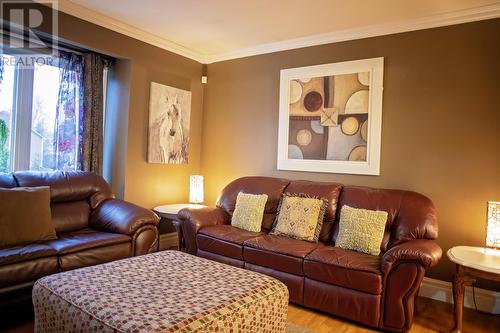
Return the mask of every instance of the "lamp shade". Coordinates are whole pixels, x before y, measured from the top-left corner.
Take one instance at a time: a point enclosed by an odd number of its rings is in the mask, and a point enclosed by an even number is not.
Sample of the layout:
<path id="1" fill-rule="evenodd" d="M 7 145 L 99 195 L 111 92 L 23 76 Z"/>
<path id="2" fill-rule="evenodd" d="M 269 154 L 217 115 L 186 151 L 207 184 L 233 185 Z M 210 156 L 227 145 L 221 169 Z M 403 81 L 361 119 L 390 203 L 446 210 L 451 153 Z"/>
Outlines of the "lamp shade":
<path id="1" fill-rule="evenodd" d="M 487 219 L 486 242 L 486 247 L 500 248 L 500 202 L 489 201 L 487 204 Z"/>
<path id="2" fill-rule="evenodd" d="M 190 186 L 189 199 L 190 203 L 193 203 L 198 204 L 203 202 L 204 200 L 204 177 L 200 175 L 191 175 L 190 178 Z"/>

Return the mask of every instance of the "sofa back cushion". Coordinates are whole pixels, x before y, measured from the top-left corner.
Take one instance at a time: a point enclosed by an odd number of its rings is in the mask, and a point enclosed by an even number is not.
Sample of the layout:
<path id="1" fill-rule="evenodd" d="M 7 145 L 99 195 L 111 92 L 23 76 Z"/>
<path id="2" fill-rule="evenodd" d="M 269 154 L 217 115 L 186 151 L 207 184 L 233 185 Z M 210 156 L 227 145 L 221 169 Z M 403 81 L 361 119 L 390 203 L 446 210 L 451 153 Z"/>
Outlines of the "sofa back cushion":
<path id="1" fill-rule="evenodd" d="M 337 217 L 332 235 L 332 241 L 335 243 L 338 233 L 338 224 L 341 208 L 345 204 L 351 207 L 373 210 L 386 211 L 388 215 L 383 240 L 381 246 L 381 251 L 384 252 L 392 246 L 411 239 L 436 239 L 438 235 L 438 228 L 436 214 L 434 206 L 430 199 L 418 193 L 409 191 L 370 188 L 366 187 L 345 186 L 340 196 Z"/>
<path id="2" fill-rule="evenodd" d="M 283 191 L 290 182 L 289 180 L 269 177 L 252 176 L 237 179 L 227 185 L 222 191 L 217 201 L 217 207 L 222 208 L 231 215 L 233 214 L 235 208 L 237 196 L 239 192 L 254 194 L 266 194 L 268 197 L 264 212 L 262 227 L 263 230 L 269 231 L 273 224 L 276 215 L 276 211 Z"/>
<path id="3" fill-rule="evenodd" d="M 10 188 L 17 187 L 17 184 L 12 174 L 10 173 L 1 173 L 0 171 L 0 188 Z"/>
<path id="4" fill-rule="evenodd" d="M 319 238 L 319 241 L 328 242 L 331 238 L 332 229 L 336 216 L 338 201 L 342 188 L 342 184 L 336 183 L 319 182 L 300 180 L 294 180 L 286 187 L 285 191 L 289 193 L 299 194 L 301 193 L 316 197 L 324 198 L 328 200 L 328 204 L 326 208 L 323 223 Z"/>
<path id="5" fill-rule="evenodd" d="M 62 233 L 83 229 L 88 227 L 91 209 L 86 200 L 78 200 L 80 201 L 60 202 L 52 203 L 51 206 L 52 218 L 52 222 L 57 232 Z"/>
<path id="6" fill-rule="evenodd" d="M 13 174 L 18 186 L 28 187 L 43 186 L 50 186 L 50 192 L 52 217 L 52 221 L 57 233 L 61 233 L 73 231 L 88 227 L 89 216 L 91 211 L 97 207 L 102 201 L 114 197 L 109 185 L 105 182 L 103 178 L 91 172 L 73 171 L 58 171 L 48 172 L 20 171 Z"/>

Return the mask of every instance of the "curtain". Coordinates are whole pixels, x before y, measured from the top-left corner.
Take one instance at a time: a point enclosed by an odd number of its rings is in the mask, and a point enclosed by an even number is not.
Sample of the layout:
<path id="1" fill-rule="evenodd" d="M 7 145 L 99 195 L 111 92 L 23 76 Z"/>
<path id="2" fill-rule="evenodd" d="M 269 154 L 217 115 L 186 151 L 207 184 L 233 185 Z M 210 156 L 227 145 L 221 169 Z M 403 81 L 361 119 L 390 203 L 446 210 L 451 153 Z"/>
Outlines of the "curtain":
<path id="1" fill-rule="evenodd" d="M 80 157 L 81 143 L 82 124 L 81 120 L 83 115 L 82 94 L 81 86 L 82 78 L 82 61 L 81 57 L 75 54 L 66 52 L 60 52 L 58 59 L 60 74 L 60 83 L 56 110 L 53 143 L 54 151 L 54 169 L 65 170 L 73 170 L 78 169 Z"/>
<path id="2" fill-rule="evenodd" d="M 3 70 L 4 66 L 3 62 L 3 55 L 0 51 L 0 57 L 2 57 L 0 60 L 0 85 L 2 84 L 3 80 Z"/>
<path id="3" fill-rule="evenodd" d="M 103 147 L 103 125 L 104 118 L 103 73 L 105 65 L 105 61 L 100 55 L 93 53 L 87 53 L 83 55 L 83 84 L 84 92 L 83 107 L 84 111 L 83 115 L 82 150 L 82 170 L 89 171 L 102 175 Z"/>

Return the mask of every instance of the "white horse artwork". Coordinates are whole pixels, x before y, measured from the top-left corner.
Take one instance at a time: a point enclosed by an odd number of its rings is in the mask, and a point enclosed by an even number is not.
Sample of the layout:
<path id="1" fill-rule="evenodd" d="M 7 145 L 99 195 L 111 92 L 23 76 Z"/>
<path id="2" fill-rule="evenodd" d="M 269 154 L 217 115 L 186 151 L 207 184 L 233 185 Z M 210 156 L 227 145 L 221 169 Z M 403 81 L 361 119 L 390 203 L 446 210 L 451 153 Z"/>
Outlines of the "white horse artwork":
<path id="1" fill-rule="evenodd" d="M 153 163 L 157 163 L 180 164 L 188 162 L 189 130 L 189 125 L 191 98 L 191 92 L 167 86 L 152 82 L 151 86 L 150 101 L 149 137 L 148 154 L 148 162 Z"/>

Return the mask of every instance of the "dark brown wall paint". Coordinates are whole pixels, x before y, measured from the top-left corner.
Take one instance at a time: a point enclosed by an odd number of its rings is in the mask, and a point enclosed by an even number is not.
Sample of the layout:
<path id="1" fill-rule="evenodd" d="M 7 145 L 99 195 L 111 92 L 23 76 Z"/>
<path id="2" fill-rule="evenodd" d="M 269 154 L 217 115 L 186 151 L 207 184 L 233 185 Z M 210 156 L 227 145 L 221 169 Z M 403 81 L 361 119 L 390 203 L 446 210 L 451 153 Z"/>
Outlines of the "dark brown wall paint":
<path id="1" fill-rule="evenodd" d="M 200 168 L 201 131 L 202 121 L 203 86 L 200 82 L 202 65 L 197 62 L 112 31 L 65 14 L 61 13 L 59 17 L 59 34 L 62 39 L 102 53 L 114 56 L 130 63 L 130 94 L 128 103 L 129 109 L 123 111 L 124 116 L 128 116 L 128 132 L 122 141 L 117 140 L 115 144 L 126 145 L 126 155 L 121 165 L 115 165 L 121 170 L 113 171 L 113 175 L 124 174 L 124 198 L 128 200 L 146 207 L 151 207 L 161 204 L 176 202 L 184 202 L 188 195 L 189 175 L 198 173 Z M 150 81 L 170 85 L 178 88 L 192 91 L 191 134 L 189 161 L 189 165 L 150 164 L 146 162 L 149 95 Z"/>
<path id="2" fill-rule="evenodd" d="M 348 184 L 414 190 L 429 196 L 436 204 L 439 216 L 440 228 L 439 243 L 445 251 L 453 245 L 482 245 L 485 237 L 485 209 L 487 200 L 500 200 L 500 108 L 499 104 L 500 84 L 500 20 L 493 20 L 306 48 L 222 62 L 208 65 L 208 81 L 204 109 L 202 157 L 202 172 L 206 177 L 207 203 L 213 204 L 221 188 L 231 180 L 243 175 L 264 175 L 322 181 L 336 181 Z M 381 176 L 366 176 L 276 171 L 276 157 L 278 129 L 279 69 L 375 57 L 385 57 L 381 165 Z M 454 266 L 445 258 L 441 263 L 429 273 L 429 277 L 450 280 Z"/>

